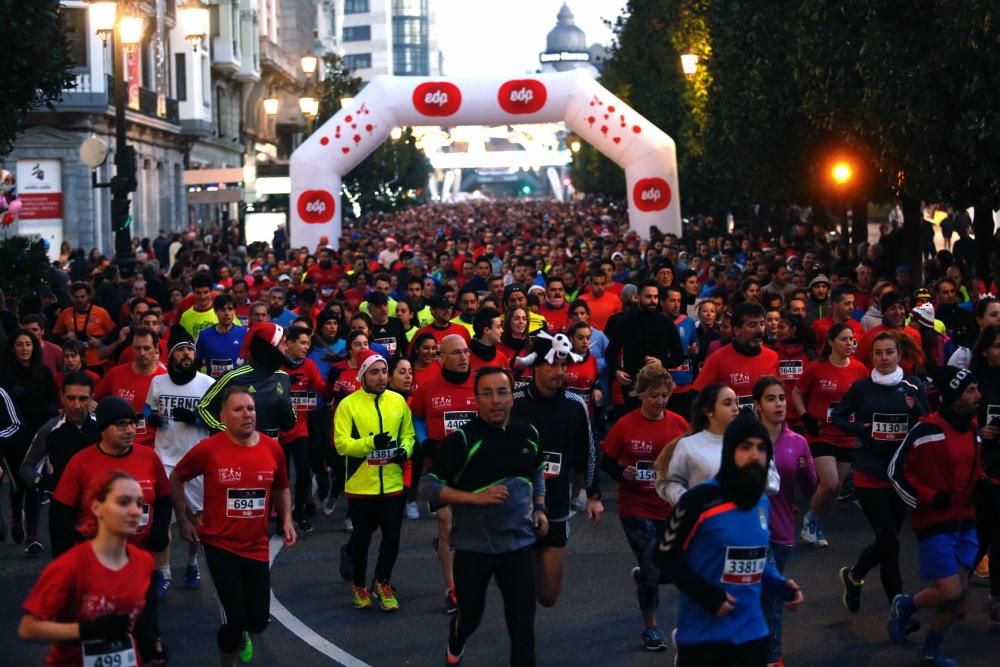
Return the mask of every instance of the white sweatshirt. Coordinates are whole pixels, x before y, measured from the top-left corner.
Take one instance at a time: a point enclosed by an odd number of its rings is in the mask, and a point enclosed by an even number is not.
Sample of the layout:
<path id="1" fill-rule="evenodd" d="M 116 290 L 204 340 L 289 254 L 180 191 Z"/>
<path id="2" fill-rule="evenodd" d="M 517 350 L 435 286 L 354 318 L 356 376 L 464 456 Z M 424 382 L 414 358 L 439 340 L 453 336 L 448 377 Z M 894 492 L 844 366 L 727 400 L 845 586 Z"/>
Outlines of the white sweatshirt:
<path id="1" fill-rule="evenodd" d="M 720 468 L 723 446 L 723 436 L 713 434 L 708 431 L 702 431 L 683 438 L 678 441 L 669 466 L 667 478 L 658 478 L 655 483 L 658 494 L 673 506 L 677 505 L 682 495 L 689 489 L 715 476 Z M 768 495 L 775 495 L 780 488 L 780 478 L 773 460 L 769 463 L 767 490 Z"/>

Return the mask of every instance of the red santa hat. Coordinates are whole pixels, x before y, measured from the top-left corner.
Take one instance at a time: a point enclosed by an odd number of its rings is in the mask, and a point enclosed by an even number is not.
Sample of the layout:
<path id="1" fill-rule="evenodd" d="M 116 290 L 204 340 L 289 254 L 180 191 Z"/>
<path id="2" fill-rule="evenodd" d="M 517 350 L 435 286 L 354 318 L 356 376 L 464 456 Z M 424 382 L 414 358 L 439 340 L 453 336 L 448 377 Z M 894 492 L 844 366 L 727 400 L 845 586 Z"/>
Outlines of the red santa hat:
<path id="1" fill-rule="evenodd" d="M 369 368 L 375 364 L 380 362 L 386 364 L 386 360 L 376 352 L 370 349 L 366 348 L 358 352 L 355 359 L 358 367 L 358 378 L 360 382 Z"/>

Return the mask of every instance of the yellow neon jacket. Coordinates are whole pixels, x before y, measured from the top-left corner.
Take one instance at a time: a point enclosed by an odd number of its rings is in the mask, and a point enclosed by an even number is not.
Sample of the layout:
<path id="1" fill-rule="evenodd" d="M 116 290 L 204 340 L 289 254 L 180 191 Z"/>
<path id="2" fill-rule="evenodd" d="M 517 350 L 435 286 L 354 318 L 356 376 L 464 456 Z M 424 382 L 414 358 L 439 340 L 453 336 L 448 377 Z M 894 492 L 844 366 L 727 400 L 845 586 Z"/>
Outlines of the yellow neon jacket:
<path id="1" fill-rule="evenodd" d="M 412 455 L 415 439 L 415 433 L 410 410 L 404 398 L 396 392 L 387 390 L 378 395 L 368 392 L 362 388 L 345 397 L 336 408 L 333 427 L 333 441 L 338 452 L 345 457 L 346 475 L 345 492 L 349 495 L 373 496 L 399 494 L 403 489 L 402 465 L 384 461 L 397 446 L 405 450 L 408 457 Z M 385 450 L 375 450 L 374 436 L 382 432 L 388 433 L 393 441 Z"/>

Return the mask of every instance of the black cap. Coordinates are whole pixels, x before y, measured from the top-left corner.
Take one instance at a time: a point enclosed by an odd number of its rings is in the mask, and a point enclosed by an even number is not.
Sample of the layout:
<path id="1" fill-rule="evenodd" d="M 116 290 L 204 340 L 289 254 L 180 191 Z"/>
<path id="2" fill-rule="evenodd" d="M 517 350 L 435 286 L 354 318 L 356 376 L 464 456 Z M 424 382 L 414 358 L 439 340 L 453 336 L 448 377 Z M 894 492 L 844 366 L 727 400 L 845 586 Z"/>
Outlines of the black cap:
<path id="1" fill-rule="evenodd" d="M 427 305 L 432 309 L 452 308 L 452 304 L 444 295 L 438 294 L 433 294 L 427 300 Z"/>
<path id="2" fill-rule="evenodd" d="M 115 422 L 121 419 L 136 419 L 136 413 L 129 403 L 120 397 L 116 396 L 107 396 L 99 401 L 95 413 L 96 422 L 99 432 L 103 432 L 107 428 Z"/>
<path id="3" fill-rule="evenodd" d="M 879 304 L 881 313 L 885 313 L 887 309 L 893 305 L 899 304 L 903 304 L 904 301 L 903 296 L 900 292 L 893 290 L 883 295 L 880 300 Z"/>
<path id="4" fill-rule="evenodd" d="M 373 305 L 378 306 L 387 305 L 389 300 L 387 296 L 383 293 L 379 291 L 373 291 L 369 296 L 367 300 L 369 305 Z"/>

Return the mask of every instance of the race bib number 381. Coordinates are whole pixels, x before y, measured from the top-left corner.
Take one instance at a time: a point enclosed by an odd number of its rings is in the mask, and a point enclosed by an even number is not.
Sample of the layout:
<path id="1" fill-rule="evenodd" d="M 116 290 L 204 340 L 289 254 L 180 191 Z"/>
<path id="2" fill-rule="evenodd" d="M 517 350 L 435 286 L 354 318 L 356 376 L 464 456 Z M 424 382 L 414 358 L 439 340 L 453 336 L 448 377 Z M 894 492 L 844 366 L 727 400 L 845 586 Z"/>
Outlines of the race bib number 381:
<path id="1" fill-rule="evenodd" d="M 766 566 L 766 545 L 757 547 L 727 547 L 721 579 L 722 583 L 740 585 L 752 585 L 760 582 Z"/>
<path id="2" fill-rule="evenodd" d="M 227 501 L 226 516 L 230 518 L 256 518 L 266 516 L 267 504 L 267 490 L 262 488 L 244 489 L 232 489 L 227 489 Z"/>

